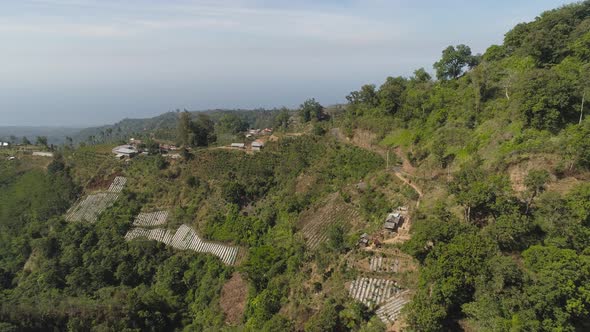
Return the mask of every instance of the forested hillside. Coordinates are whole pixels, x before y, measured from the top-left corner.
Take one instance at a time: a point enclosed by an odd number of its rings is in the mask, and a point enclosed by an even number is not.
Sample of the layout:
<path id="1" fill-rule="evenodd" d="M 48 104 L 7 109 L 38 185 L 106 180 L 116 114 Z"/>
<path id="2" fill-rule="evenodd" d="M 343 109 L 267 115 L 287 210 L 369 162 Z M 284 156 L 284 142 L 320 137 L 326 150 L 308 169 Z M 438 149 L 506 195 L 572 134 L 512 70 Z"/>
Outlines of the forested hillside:
<path id="1" fill-rule="evenodd" d="M 403 248 L 420 262 L 421 270 L 417 292 L 407 311 L 408 323 L 413 330 L 428 331 L 468 326 L 476 330 L 512 331 L 583 330 L 590 328 L 587 284 L 590 277 L 588 250 L 590 186 L 588 182 L 590 126 L 584 103 L 590 92 L 590 5 L 588 1 L 544 13 L 533 22 L 520 24 L 506 34 L 504 45 L 493 45 L 482 55 L 473 55 L 467 46 L 448 47 L 435 65 L 437 81 L 420 68 L 411 78 L 390 77 L 378 88 L 370 84 L 349 95 L 350 111 L 344 121 L 351 136 L 359 129 L 377 132 L 381 145 L 400 148 L 415 167 L 415 180 L 425 188 L 425 202 L 412 229 L 412 238 Z"/>
<path id="2" fill-rule="evenodd" d="M 145 121 L 125 120 L 113 127 L 87 130 L 88 138 L 83 146 L 63 145 L 51 159 L 8 148 L 0 151 L 0 330 L 137 331 L 471 331 L 584 331 L 590 329 L 590 151 L 590 123 L 586 99 L 590 93 L 590 4 L 589 0 L 541 14 L 534 22 L 520 24 L 506 34 L 504 44 L 491 46 L 483 55 L 473 54 L 467 45 L 448 46 L 434 65 L 436 78 L 420 68 L 410 77 L 388 77 L 382 85 L 365 85 L 347 95 L 348 105 L 327 110 L 312 98 L 304 102 L 297 112 L 288 110 L 193 113 L 176 111 Z M 151 141 L 174 142 L 182 147 L 174 156 L 150 149 L 130 159 L 113 158 L 113 146 L 133 134 Z M 258 150 L 226 146 L 233 139 L 250 143 L 255 139 L 265 144 Z M 275 131 L 246 140 L 246 129 L 272 127 Z"/>

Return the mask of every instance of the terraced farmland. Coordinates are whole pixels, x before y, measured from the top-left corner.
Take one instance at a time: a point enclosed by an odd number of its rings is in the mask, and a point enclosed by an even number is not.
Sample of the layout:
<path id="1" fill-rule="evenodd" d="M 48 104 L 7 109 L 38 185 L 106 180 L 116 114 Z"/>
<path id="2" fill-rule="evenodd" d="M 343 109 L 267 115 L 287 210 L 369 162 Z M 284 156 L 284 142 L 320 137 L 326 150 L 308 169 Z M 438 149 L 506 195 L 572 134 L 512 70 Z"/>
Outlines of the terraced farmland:
<path id="1" fill-rule="evenodd" d="M 386 324 L 390 324 L 395 322 L 399 315 L 402 309 L 406 304 L 410 302 L 410 299 L 408 295 L 409 291 L 405 291 L 401 292 L 390 298 L 379 308 L 376 311 L 377 316 Z"/>
<path id="2" fill-rule="evenodd" d="M 370 272 L 388 272 L 397 273 L 400 267 L 400 263 L 399 259 L 386 258 L 382 257 L 372 257 L 369 262 Z"/>
<path id="3" fill-rule="evenodd" d="M 400 290 L 395 281 L 384 279 L 371 278 L 361 277 L 363 278 L 358 278 L 351 283 L 349 290 L 349 295 L 353 298 L 363 303 L 369 307 L 379 305 L 383 303 L 397 293 Z"/>
<path id="4" fill-rule="evenodd" d="M 328 239 L 328 234 L 329 226 L 333 224 L 351 222 L 355 223 L 360 222 L 360 215 L 357 210 L 343 201 L 339 194 L 335 193 L 327 200 L 329 201 L 317 210 L 307 210 L 302 216 L 303 223 L 302 231 L 305 237 L 307 245 L 310 249 L 314 249 L 324 242 Z"/>
<path id="5" fill-rule="evenodd" d="M 98 193 L 89 195 L 69 209 L 66 215 L 66 221 L 87 222 L 95 223 L 98 220 L 98 216 L 114 203 L 118 199 L 118 194 L 114 193 Z"/>
<path id="6" fill-rule="evenodd" d="M 125 239 L 129 241 L 138 238 L 146 238 L 149 240 L 154 240 L 165 243 L 166 245 L 170 245 L 173 235 L 174 237 L 174 232 L 169 230 L 161 229 L 153 229 L 135 228 L 126 233 Z"/>
<path id="7" fill-rule="evenodd" d="M 224 264 L 229 265 L 233 265 L 236 261 L 239 248 L 236 246 L 229 246 L 217 243 L 203 241 L 192 228 L 186 225 L 181 225 L 176 232 L 159 228 L 155 229 L 133 228 L 126 234 L 125 239 L 129 241 L 139 238 L 146 238 L 150 240 L 155 240 L 166 244 L 180 250 L 191 250 L 200 253 L 209 253 L 219 257 Z"/>
<path id="8" fill-rule="evenodd" d="M 88 195 L 83 199 L 79 201 L 70 208 L 66 214 L 66 221 L 83 222 L 88 222 L 93 223 L 98 220 L 98 216 L 108 208 L 114 204 L 123 188 L 126 182 L 126 178 L 122 177 L 116 177 L 106 192 L 100 192 Z"/>
<path id="9" fill-rule="evenodd" d="M 157 211 L 159 212 L 144 213 L 140 213 L 133 222 L 133 226 L 148 227 L 160 226 L 166 223 L 168 216 L 168 211 Z"/>
<path id="10" fill-rule="evenodd" d="M 108 192 L 119 193 L 122 191 L 126 183 L 127 179 L 124 177 L 117 176 L 113 181 L 108 190 Z"/>

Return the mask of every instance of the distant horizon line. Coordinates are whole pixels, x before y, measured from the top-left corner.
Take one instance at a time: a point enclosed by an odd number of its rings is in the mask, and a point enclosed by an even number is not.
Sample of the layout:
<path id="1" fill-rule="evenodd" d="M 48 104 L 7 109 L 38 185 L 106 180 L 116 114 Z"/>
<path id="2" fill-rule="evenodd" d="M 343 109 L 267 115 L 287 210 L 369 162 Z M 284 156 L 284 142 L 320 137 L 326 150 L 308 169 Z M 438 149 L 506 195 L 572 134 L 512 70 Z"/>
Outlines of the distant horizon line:
<path id="1" fill-rule="evenodd" d="M 214 108 L 195 110 L 189 110 L 185 108 L 165 111 L 153 116 L 137 117 L 125 117 L 110 123 L 79 124 L 71 125 L 28 125 L 18 124 L 0 125 L 0 129 L 3 128 L 33 128 L 37 129 L 41 128 L 60 129 L 85 129 L 93 127 L 99 127 L 113 125 L 124 120 L 138 120 L 154 118 L 167 113 L 175 113 L 178 111 L 199 112 L 222 111 L 245 111 L 266 110 L 270 111 L 274 110 L 278 110 L 282 108 L 286 108 L 290 110 L 295 110 L 298 108 L 294 108 L 285 106 L 276 106 L 271 108 L 264 107 L 250 108 Z M 333 107 L 341 105 L 345 105 L 345 103 L 332 103 L 328 105 L 324 105 L 324 107 Z"/>

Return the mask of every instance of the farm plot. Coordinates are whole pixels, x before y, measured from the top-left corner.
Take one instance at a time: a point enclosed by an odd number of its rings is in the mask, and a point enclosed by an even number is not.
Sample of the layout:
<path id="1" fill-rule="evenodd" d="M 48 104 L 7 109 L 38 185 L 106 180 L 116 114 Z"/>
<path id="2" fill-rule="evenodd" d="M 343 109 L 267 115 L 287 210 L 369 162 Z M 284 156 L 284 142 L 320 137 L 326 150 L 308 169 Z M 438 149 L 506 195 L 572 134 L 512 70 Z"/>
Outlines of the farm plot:
<path id="1" fill-rule="evenodd" d="M 98 220 L 98 216 L 108 208 L 114 204 L 123 188 L 126 182 L 126 178 L 122 177 L 116 177 L 106 192 L 100 192 L 88 195 L 70 208 L 66 214 L 66 221 L 89 222 L 93 223 Z"/>
<path id="2" fill-rule="evenodd" d="M 135 219 L 132 226 L 150 227 L 159 226 L 165 224 L 167 220 L 168 216 L 168 211 L 157 211 L 159 212 L 145 213 L 140 213 Z"/>
<path id="3" fill-rule="evenodd" d="M 113 181 L 108 190 L 108 192 L 119 193 L 122 191 L 126 183 L 127 179 L 124 177 L 117 176 Z"/>
<path id="4" fill-rule="evenodd" d="M 410 302 L 409 295 L 407 290 L 401 292 L 390 298 L 380 307 L 376 311 L 377 316 L 386 324 L 394 323 L 397 318 L 398 318 L 402 308 L 408 303 Z"/>
<path id="5" fill-rule="evenodd" d="M 400 268 L 400 263 L 399 259 L 386 258 L 382 257 L 372 257 L 369 262 L 370 272 L 390 272 L 395 273 L 399 272 Z"/>
<path id="6" fill-rule="evenodd" d="M 396 294 L 400 290 L 396 282 L 391 280 L 361 277 L 363 278 L 358 278 L 351 283 L 349 290 L 349 295 L 353 298 L 363 303 L 369 307 L 379 305 L 383 303 Z"/>
<path id="7" fill-rule="evenodd" d="M 153 229 L 135 228 L 131 230 L 126 234 L 125 239 L 129 241 L 138 238 L 145 238 L 162 242 L 175 248 L 181 250 L 191 250 L 200 253 L 209 253 L 219 257 L 224 264 L 229 265 L 233 265 L 236 261 L 239 248 L 236 246 L 229 246 L 217 243 L 203 241 L 192 228 L 186 225 L 181 225 L 175 233 L 169 230 L 159 229 Z"/>
<path id="8" fill-rule="evenodd" d="M 318 209 L 313 211 L 311 210 L 304 212 L 301 219 L 304 220 L 302 230 L 308 246 L 311 249 L 315 249 L 322 243 L 328 239 L 328 233 L 330 225 L 338 223 L 345 224 L 343 223 L 351 222 L 358 223 L 360 220 L 360 214 L 351 206 L 347 204 L 335 193 L 329 198 L 328 202 Z"/>
<path id="9" fill-rule="evenodd" d="M 89 222 L 93 223 L 98 220 L 98 216 L 114 203 L 118 199 L 118 194 L 114 193 L 98 193 L 89 195 L 69 209 L 66 215 L 66 221 Z"/>

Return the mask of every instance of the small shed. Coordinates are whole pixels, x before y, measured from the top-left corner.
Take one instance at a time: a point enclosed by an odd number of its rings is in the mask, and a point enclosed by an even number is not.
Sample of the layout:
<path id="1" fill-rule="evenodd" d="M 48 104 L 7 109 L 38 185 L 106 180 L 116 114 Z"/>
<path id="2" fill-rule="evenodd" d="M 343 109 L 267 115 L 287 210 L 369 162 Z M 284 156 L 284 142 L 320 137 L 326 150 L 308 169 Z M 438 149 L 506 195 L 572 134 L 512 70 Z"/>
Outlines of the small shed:
<path id="1" fill-rule="evenodd" d="M 243 149 L 245 148 L 245 144 L 243 143 L 231 143 L 230 147 L 231 146 L 233 148 L 238 148 Z"/>
<path id="2" fill-rule="evenodd" d="M 369 235 L 367 233 L 363 233 L 360 237 L 359 242 L 358 240 L 358 245 L 361 246 L 368 246 L 370 239 Z"/>
<path id="3" fill-rule="evenodd" d="M 52 152 L 33 152 L 32 154 L 33 156 L 46 157 L 52 157 L 54 156 Z"/>
<path id="4" fill-rule="evenodd" d="M 264 143 L 262 141 L 258 140 L 257 140 L 253 142 L 252 142 L 251 146 L 253 151 L 259 151 L 264 147 Z"/>
<path id="5" fill-rule="evenodd" d="M 8 148 L 10 144 L 7 142 L 0 142 L 0 148 Z"/>
<path id="6" fill-rule="evenodd" d="M 399 211 L 396 211 L 389 214 L 388 214 L 385 220 L 384 227 L 387 230 L 392 231 L 396 231 L 398 227 L 402 224 L 403 220 L 403 217 Z"/>

